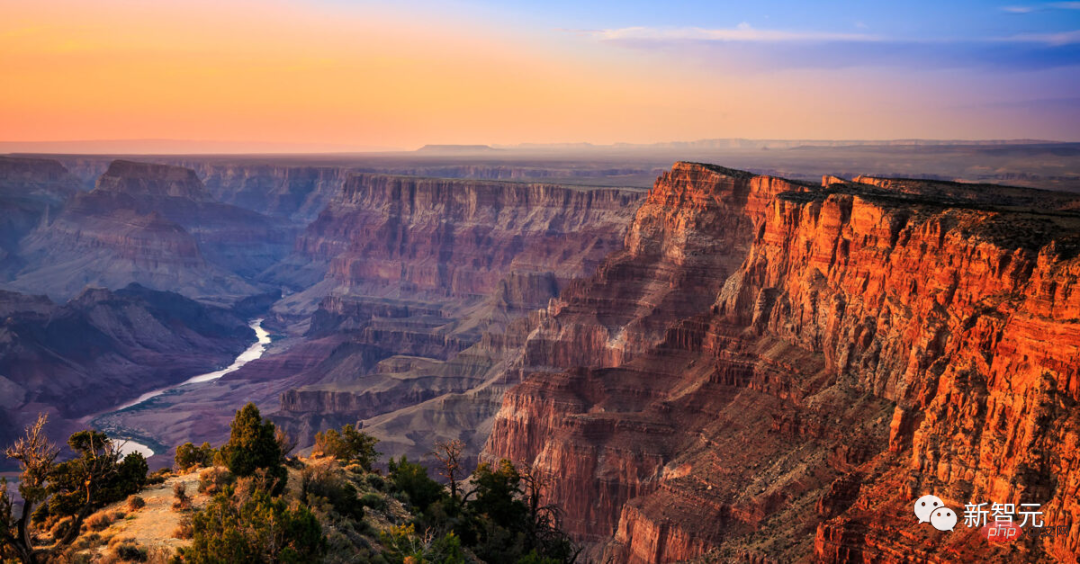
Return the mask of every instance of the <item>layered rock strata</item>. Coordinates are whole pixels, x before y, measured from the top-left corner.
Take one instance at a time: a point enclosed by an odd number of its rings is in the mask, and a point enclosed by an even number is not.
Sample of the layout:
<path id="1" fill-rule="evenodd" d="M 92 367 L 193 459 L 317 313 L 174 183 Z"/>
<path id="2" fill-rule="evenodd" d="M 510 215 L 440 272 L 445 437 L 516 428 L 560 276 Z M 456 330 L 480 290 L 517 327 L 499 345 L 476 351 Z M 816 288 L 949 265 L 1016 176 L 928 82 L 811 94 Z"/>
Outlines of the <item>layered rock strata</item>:
<path id="1" fill-rule="evenodd" d="M 29 291 L 42 291 L 61 299 L 74 295 L 90 284 L 116 289 L 134 281 L 160 290 L 175 290 L 191 296 L 224 299 L 257 293 L 259 288 L 246 281 L 276 263 L 288 253 L 296 231 L 287 223 L 236 207 L 218 203 L 190 169 L 115 160 L 98 181 L 96 189 L 76 194 L 50 222 L 44 223 L 22 241 L 19 253 L 26 263 L 11 283 L 12 288 Z"/>
<path id="2" fill-rule="evenodd" d="M 606 561 L 639 563 L 732 557 L 779 563 L 803 559 L 843 562 L 953 561 L 958 557 L 1021 562 L 1040 557 L 1071 562 L 1080 534 L 1075 517 L 1078 376 L 1080 333 L 1073 291 L 1080 226 L 1073 196 L 1029 190 L 935 182 L 829 179 L 818 189 L 711 167 L 681 163 L 657 183 L 630 229 L 624 257 L 610 257 L 594 276 L 565 290 L 525 345 L 520 369 L 529 375 L 506 394 L 484 454 L 532 464 L 550 480 L 549 500 L 564 509 L 566 525 Z M 959 512 L 967 502 L 1039 503 L 1048 521 L 1063 527 L 1065 534 L 1003 547 L 987 544 L 973 528 L 944 533 L 914 523 L 909 504 L 924 493 L 934 493 Z M 711 246 L 712 264 L 735 264 L 710 286 L 679 270 L 629 269 L 635 247 L 649 249 L 680 267 L 705 260 L 685 249 L 702 241 L 730 241 L 741 222 L 746 243 Z M 624 269 L 622 287 L 651 288 L 680 297 L 687 307 L 654 308 L 657 292 L 614 303 L 610 273 Z M 653 312 L 673 312 L 672 317 L 652 325 L 661 339 L 607 337 L 624 328 L 642 327 Z M 725 194 L 748 194 L 747 205 L 716 215 L 703 203 Z M 725 186 L 778 187 L 774 190 L 719 189 Z M 699 178 L 682 183 L 670 180 L 693 171 Z M 594 309 L 565 307 L 568 296 Z M 605 306 L 623 316 L 603 315 Z"/>

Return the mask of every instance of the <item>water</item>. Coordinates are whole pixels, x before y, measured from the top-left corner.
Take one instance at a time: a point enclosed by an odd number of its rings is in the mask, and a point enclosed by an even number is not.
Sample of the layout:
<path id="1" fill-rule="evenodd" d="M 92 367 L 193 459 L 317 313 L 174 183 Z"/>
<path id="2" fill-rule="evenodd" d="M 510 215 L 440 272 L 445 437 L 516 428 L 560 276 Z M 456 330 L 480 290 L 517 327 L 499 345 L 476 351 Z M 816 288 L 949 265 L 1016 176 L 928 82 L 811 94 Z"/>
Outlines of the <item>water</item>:
<path id="1" fill-rule="evenodd" d="M 117 412 L 132 408 L 167 392 L 186 386 L 213 381 L 239 369 L 248 363 L 261 357 L 264 353 L 271 340 L 268 332 L 261 327 L 263 319 L 259 318 L 252 321 L 249 326 L 256 332 L 257 341 L 239 355 L 232 364 L 223 369 L 195 376 L 177 385 L 172 386 L 145 393 L 134 400 L 116 408 L 111 412 Z M 115 437 L 117 442 L 126 441 L 119 449 L 125 456 L 134 452 L 140 452 L 145 458 L 154 455 L 154 451 L 146 445 L 130 439 L 119 437 Z"/>

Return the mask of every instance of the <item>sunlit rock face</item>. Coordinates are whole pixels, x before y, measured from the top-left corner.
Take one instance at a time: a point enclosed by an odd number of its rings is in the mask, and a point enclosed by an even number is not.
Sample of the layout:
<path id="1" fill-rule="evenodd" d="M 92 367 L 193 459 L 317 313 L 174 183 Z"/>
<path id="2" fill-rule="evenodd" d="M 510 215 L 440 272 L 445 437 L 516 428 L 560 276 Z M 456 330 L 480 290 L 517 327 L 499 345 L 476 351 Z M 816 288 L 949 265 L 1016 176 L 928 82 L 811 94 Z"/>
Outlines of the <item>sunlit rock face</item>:
<path id="1" fill-rule="evenodd" d="M 656 184 L 628 232 L 626 250 L 603 263 L 596 275 L 565 290 L 524 345 L 523 382 L 506 393 L 483 456 L 533 464 L 549 477 L 549 500 L 565 509 L 565 524 L 599 556 L 617 562 L 664 562 L 723 555 L 754 561 L 787 562 L 803 558 L 842 562 L 954 561 L 958 558 L 1025 562 L 1039 554 L 1068 562 L 1080 538 L 1075 492 L 1080 480 L 1076 402 L 1080 397 L 1080 302 L 1074 293 L 1080 225 L 1074 195 L 993 186 L 859 178 L 857 183 L 831 177 L 817 188 L 700 165 L 679 164 Z M 923 493 L 935 493 L 959 513 L 967 502 L 1040 503 L 1047 520 L 1068 533 L 1013 548 L 987 544 L 977 531 L 959 526 L 953 534 L 917 526 L 910 504 Z M 728 194 L 742 206 L 716 206 Z M 640 268 L 641 256 L 658 257 Z"/>

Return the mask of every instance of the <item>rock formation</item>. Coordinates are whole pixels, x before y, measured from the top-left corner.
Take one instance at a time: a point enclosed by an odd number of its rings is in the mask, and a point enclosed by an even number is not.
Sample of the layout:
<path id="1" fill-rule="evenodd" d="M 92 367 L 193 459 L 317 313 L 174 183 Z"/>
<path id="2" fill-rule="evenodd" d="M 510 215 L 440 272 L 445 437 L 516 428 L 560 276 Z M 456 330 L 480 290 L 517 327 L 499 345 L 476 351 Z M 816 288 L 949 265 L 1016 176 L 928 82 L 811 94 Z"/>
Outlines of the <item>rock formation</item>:
<path id="1" fill-rule="evenodd" d="M 115 160 L 100 178 L 94 191 L 77 193 L 48 224 L 42 224 L 22 241 L 19 253 L 26 263 L 9 285 L 14 289 L 47 293 L 61 299 L 75 295 L 90 283 L 116 289 L 134 281 L 161 290 L 174 290 L 193 296 L 224 300 L 257 293 L 259 288 L 246 281 L 286 256 L 296 231 L 285 222 L 229 205 L 217 203 L 190 169 Z"/>
<path id="2" fill-rule="evenodd" d="M 79 189 L 79 181 L 64 168 L 58 161 L 47 159 L 0 157 L 0 280 L 5 279 L 22 267 L 18 254 L 19 241 L 43 222 L 48 223 L 51 219 L 50 214 L 56 213 Z"/>
<path id="3" fill-rule="evenodd" d="M 1071 562 L 1080 540 L 1076 505 L 1080 336 L 1074 285 L 1080 239 L 1079 198 L 1052 192 L 938 182 L 828 179 L 818 188 L 709 166 L 679 163 L 656 184 L 628 232 L 626 250 L 607 259 L 592 278 L 571 284 L 544 312 L 515 367 L 527 377 L 506 393 L 484 455 L 532 464 L 550 479 L 549 501 L 562 507 L 568 527 L 606 561 L 644 563 L 716 558 L 787 562 L 810 557 L 827 562 L 885 562 L 978 560 L 1029 561 L 1040 556 Z M 966 502 L 1038 503 L 1048 524 L 1062 526 L 1065 534 L 1003 547 L 991 545 L 961 524 L 953 534 L 918 525 L 910 510 L 915 497 L 932 492 L 961 514 Z"/>
<path id="4" fill-rule="evenodd" d="M 462 394 L 484 384 L 504 349 L 490 344 L 492 333 L 501 334 L 513 320 L 546 303 L 571 279 L 591 272 L 602 257 L 618 248 L 641 191 L 357 174 L 298 241 L 297 252 L 328 263 L 327 280 L 333 292 L 321 301 L 308 333 L 336 351 L 325 362 L 307 371 L 305 387 L 283 393 L 280 420 L 309 430 L 328 418 L 349 422 L 377 417 L 393 418 L 392 414 L 454 394 Z M 405 432 L 400 425 L 388 425 L 382 436 L 390 453 L 401 454 L 389 446 Z M 448 426 L 446 434 L 473 433 L 484 417 L 464 427 Z M 408 442 L 429 450 L 434 438 Z M 472 441 L 475 453 L 482 438 Z"/>

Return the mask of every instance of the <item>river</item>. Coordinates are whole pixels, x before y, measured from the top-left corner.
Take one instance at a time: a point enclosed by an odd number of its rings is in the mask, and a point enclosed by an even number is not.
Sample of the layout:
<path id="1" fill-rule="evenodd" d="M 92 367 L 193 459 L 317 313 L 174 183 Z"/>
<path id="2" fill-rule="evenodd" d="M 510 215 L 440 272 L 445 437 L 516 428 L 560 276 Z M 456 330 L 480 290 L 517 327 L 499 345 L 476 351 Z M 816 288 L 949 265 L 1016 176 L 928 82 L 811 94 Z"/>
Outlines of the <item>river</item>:
<path id="1" fill-rule="evenodd" d="M 236 371 L 246 364 L 261 357 L 265 353 L 267 346 L 271 341 L 269 333 L 260 326 L 264 319 L 260 318 L 252 321 L 249 326 L 256 332 L 257 341 L 244 351 L 227 368 L 195 376 L 179 384 L 144 393 L 134 400 L 119 406 L 109 411 L 97 415 L 104 415 L 121 411 L 132 408 L 158 396 L 181 387 L 209 382 L 220 378 L 229 373 Z M 120 452 L 125 455 L 138 452 L 146 458 L 155 454 L 149 446 L 128 438 L 123 437 L 122 433 L 113 438 L 119 445 Z"/>

